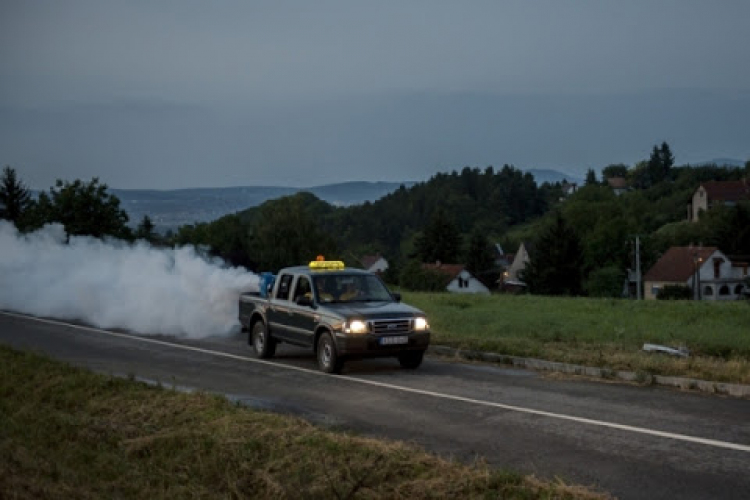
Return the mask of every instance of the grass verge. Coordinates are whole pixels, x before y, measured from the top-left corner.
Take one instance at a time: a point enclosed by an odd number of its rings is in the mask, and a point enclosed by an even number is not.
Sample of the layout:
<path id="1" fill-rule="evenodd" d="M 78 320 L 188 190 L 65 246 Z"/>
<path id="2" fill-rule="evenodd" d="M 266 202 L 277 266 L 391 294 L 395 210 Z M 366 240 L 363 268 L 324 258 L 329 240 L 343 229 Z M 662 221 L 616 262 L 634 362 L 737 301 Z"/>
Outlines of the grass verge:
<path id="1" fill-rule="evenodd" d="M 433 332 L 433 343 L 468 349 L 592 366 L 662 375 L 680 376 L 721 382 L 750 383 L 750 308 L 746 302 L 642 301 L 607 299 L 542 297 L 527 295 L 504 295 L 478 296 L 404 292 L 404 300 L 428 313 Z M 642 351 L 643 343 L 653 343 L 676 347 L 685 346 L 693 352 L 690 358 L 677 358 Z"/>
<path id="2" fill-rule="evenodd" d="M 39 356 L 0 347 L 0 499 L 57 498 L 146 498 L 153 499 L 198 498 L 285 498 L 303 499 L 384 498 L 394 499 L 465 498 L 605 498 L 602 494 L 558 481 L 550 482 L 495 469 L 479 463 L 470 466 L 446 461 L 407 444 L 364 438 L 323 430 L 297 418 L 249 410 L 215 395 L 182 393 L 137 382 L 99 375 Z"/>

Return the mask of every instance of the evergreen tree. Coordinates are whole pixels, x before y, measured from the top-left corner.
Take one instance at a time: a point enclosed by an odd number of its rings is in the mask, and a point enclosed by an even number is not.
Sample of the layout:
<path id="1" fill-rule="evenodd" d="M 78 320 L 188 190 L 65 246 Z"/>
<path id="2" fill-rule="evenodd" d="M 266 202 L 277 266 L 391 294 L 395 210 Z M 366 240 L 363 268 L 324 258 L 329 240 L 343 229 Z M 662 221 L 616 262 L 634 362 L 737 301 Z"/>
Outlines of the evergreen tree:
<path id="1" fill-rule="evenodd" d="M 17 179 L 16 170 L 7 165 L 3 170 L 3 174 L 0 180 L 0 218 L 6 219 L 17 225 L 19 221 L 31 204 L 31 197 L 28 189 L 21 180 Z"/>
<path id="2" fill-rule="evenodd" d="M 470 235 L 468 248 L 466 253 L 465 262 L 466 268 L 477 278 L 489 288 L 493 288 L 496 284 L 500 274 L 495 263 L 495 250 L 493 245 L 487 237 L 487 232 L 477 225 Z"/>
<path id="3" fill-rule="evenodd" d="M 478 227 L 471 232 L 468 249 L 466 255 L 465 264 L 468 270 L 477 276 L 493 269 L 495 264 L 495 252 L 491 243 L 487 237 L 485 231 Z"/>
<path id="4" fill-rule="evenodd" d="M 675 161 L 674 155 L 673 155 L 669 146 L 666 142 L 663 142 L 659 151 L 659 156 L 661 164 L 662 171 L 665 179 L 671 178 L 671 170 L 674 165 Z"/>
<path id="5" fill-rule="evenodd" d="M 149 242 L 154 242 L 156 238 L 156 235 L 154 231 L 155 226 L 148 215 L 144 215 L 136 230 L 135 235 L 136 239 L 143 239 Z"/>
<path id="6" fill-rule="evenodd" d="M 445 263 L 455 263 L 458 259 L 461 243 L 461 237 L 457 226 L 448 216 L 442 208 L 438 208 L 431 219 L 429 223 L 425 228 L 422 235 L 417 239 L 416 246 L 417 257 L 423 262 L 429 263 L 439 261 Z"/>
<path id="7" fill-rule="evenodd" d="M 582 254 L 581 243 L 573 228 L 569 227 L 561 213 L 557 212 L 552 223 L 540 236 L 534 245 L 534 252 L 522 276 L 531 293 L 546 295 L 580 295 L 582 290 L 582 274 L 581 270 Z"/>
<path id="8" fill-rule="evenodd" d="M 587 172 L 585 180 L 585 185 L 596 185 L 597 183 L 596 174 L 594 170 L 592 169 L 588 169 Z"/>

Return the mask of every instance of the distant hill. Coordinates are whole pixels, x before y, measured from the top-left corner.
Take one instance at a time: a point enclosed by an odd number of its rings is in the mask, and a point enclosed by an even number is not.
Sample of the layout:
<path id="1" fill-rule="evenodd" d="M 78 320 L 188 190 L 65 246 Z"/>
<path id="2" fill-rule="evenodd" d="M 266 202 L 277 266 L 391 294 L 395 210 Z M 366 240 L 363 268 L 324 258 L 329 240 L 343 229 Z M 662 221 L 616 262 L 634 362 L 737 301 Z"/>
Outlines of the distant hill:
<path id="1" fill-rule="evenodd" d="M 347 206 L 360 204 L 368 201 L 372 202 L 398 189 L 402 184 L 409 188 L 414 182 L 395 183 L 389 182 L 348 182 L 307 188 L 267 186 L 256 186 L 217 188 L 199 188 L 172 190 L 148 190 L 110 189 L 109 191 L 120 199 L 122 208 L 128 213 L 131 225 L 135 226 L 141 221 L 144 215 L 148 215 L 154 223 L 158 231 L 162 232 L 187 224 L 212 221 L 225 215 L 259 205 L 268 200 L 290 195 L 302 191 L 311 192 L 319 198 L 337 206 Z"/>
<path id="2" fill-rule="evenodd" d="M 566 180 L 570 183 L 576 183 L 580 185 L 584 184 L 584 179 L 577 177 L 577 176 L 550 169 L 527 169 L 523 171 L 532 174 L 537 184 L 540 185 L 547 182 L 552 184 Z"/>

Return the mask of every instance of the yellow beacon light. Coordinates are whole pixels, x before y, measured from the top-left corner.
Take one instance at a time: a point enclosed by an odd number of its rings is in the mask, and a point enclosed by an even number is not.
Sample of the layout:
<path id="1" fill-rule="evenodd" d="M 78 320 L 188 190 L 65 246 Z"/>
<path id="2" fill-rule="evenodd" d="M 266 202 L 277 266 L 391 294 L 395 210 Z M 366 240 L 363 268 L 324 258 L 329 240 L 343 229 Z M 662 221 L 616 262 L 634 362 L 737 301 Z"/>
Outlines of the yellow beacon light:
<path id="1" fill-rule="evenodd" d="M 314 262 L 312 260 L 309 264 L 310 269 L 319 270 L 344 269 L 346 265 L 341 261 L 326 261 L 322 255 L 319 255 Z"/>

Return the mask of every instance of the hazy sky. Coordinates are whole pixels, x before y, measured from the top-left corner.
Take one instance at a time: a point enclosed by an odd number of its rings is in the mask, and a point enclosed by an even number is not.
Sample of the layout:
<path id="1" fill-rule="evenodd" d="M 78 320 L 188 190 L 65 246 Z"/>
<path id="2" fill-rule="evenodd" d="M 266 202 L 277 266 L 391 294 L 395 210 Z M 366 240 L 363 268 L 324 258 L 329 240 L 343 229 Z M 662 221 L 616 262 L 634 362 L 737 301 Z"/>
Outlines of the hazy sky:
<path id="1" fill-rule="evenodd" d="M 721 158 L 750 159 L 750 3 L 746 0 L 604 0 L 380 1 L 0 0 L 0 165 L 11 164 L 31 187 L 48 188 L 55 180 L 98 177 L 114 188 L 161 188 L 260 185 L 309 186 L 347 180 L 424 180 L 438 171 L 509 163 L 521 168 L 552 168 L 576 175 L 620 161 L 629 164 L 647 157 L 653 144 L 669 141 L 679 164 Z"/>

